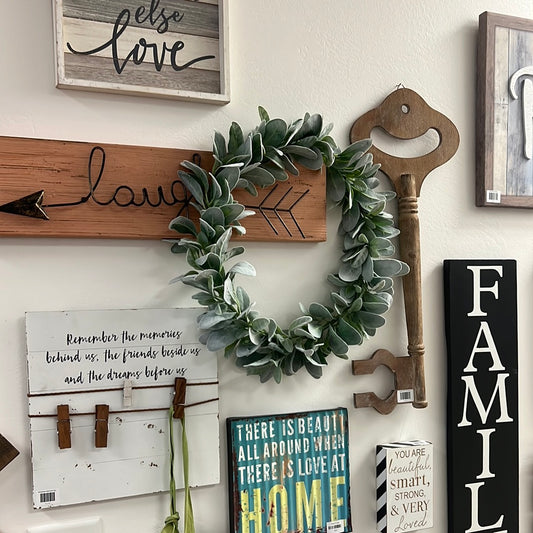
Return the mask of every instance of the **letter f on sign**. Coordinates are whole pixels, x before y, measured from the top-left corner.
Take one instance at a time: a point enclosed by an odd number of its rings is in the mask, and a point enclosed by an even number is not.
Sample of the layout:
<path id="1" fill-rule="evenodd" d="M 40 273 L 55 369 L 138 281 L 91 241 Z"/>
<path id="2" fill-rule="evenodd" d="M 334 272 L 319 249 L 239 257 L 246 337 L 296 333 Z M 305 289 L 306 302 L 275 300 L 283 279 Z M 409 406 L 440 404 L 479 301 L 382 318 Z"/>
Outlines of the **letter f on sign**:
<path id="1" fill-rule="evenodd" d="M 496 300 L 498 299 L 498 280 L 492 286 L 488 287 L 481 286 L 481 270 L 494 270 L 501 277 L 503 277 L 503 266 L 499 265 L 495 265 L 493 266 L 467 266 L 467 269 L 471 271 L 473 275 L 473 310 L 466 316 L 486 316 L 487 314 L 481 310 L 481 292 L 489 292 L 493 294 Z"/>

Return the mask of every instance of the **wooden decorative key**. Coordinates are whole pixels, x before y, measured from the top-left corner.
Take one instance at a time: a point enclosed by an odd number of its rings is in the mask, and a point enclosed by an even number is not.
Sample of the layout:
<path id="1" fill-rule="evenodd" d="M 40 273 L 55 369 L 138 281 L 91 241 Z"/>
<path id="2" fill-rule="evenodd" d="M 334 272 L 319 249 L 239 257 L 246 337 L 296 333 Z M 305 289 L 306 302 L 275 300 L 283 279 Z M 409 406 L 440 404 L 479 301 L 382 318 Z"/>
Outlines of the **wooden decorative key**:
<path id="1" fill-rule="evenodd" d="M 403 279 L 403 286 L 408 342 L 407 349 L 409 356 L 397 357 L 386 350 L 377 350 L 369 360 L 352 362 L 352 374 L 372 374 L 379 365 L 387 366 L 395 376 L 395 388 L 385 400 L 371 392 L 354 394 L 355 407 L 373 407 L 382 414 L 389 414 L 399 402 L 410 400 L 415 408 L 427 407 L 424 373 L 424 356 L 422 308 L 420 236 L 417 198 L 424 180 L 431 171 L 447 162 L 456 153 L 459 143 L 459 135 L 455 126 L 446 116 L 430 107 L 418 94 L 408 88 L 400 88 L 388 96 L 379 106 L 360 117 L 352 127 L 350 137 L 352 142 L 369 137 L 375 127 L 381 128 L 392 137 L 404 140 L 418 138 L 432 129 L 438 132 L 439 144 L 434 150 L 420 157 L 405 158 L 388 155 L 374 146 L 370 149 L 376 163 L 381 164 L 381 169 L 390 179 L 397 193 L 399 210 L 400 248 L 401 259 L 410 266 L 410 271 Z"/>

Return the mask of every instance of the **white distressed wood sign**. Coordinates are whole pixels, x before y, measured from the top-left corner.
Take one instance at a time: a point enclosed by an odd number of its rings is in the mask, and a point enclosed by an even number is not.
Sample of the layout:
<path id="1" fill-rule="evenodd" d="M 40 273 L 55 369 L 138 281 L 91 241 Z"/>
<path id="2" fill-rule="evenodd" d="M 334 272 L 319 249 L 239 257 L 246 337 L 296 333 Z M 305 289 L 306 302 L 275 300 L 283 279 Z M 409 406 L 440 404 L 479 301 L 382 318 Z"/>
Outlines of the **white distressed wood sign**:
<path id="1" fill-rule="evenodd" d="M 433 445 L 426 441 L 409 441 L 378 445 L 376 453 L 377 495 L 377 530 L 381 533 L 393 533 L 414 531 L 433 527 Z"/>
<path id="2" fill-rule="evenodd" d="M 181 309 L 105 310 L 91 311 L 31 312 L 26 314 L 29 386 L 29 413 L 32 448 L 33 504 L 36 509 L 166 491 L 169 487 L 169 407 L 173 404 L 177 378 L 185 378 L 185 421 L 189 445 L 191 487 L 219 483 L 219 436 L 217 358 L 197 341 L 196 317 L 200 309 Z M 176 457 L 174 469 L 178 489 L 184 487 L 181 463 L 181 424 L 174 422 Z"/>
<path id="3" fill-rule="evenodd" d="M 54 0 L 54 15 L 56 38 L 56 83 L 58 87 L 109 92 L 119 92 L 139 95 L 171 98 L 220 104 L 229 103 L 229 79 L 227 67 L 227 37 L 225 0 Z"/>

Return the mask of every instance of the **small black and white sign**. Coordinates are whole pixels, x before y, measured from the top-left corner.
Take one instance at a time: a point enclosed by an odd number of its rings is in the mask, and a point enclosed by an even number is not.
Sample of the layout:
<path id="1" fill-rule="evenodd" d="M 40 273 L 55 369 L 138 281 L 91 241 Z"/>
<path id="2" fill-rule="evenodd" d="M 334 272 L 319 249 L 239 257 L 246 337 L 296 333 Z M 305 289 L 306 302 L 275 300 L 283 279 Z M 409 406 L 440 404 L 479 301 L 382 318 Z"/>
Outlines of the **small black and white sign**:
<path id="1" fill-rule="evenodd" d="M 377 499 L 377 528 L 380 533 L 392 533 L 413 531 L 432 527 L 433 523 L 433 445 L 426 441 L 408 441 L 377 445 L 376 453 Z"/>

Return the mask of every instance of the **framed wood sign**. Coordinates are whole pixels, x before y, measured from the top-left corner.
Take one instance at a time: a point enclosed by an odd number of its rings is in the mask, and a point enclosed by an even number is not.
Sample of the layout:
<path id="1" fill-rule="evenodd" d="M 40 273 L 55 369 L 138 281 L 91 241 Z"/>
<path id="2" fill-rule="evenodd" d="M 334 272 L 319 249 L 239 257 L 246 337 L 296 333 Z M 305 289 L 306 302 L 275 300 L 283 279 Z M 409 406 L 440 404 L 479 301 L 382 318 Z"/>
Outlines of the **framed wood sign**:
<path id="1" fill-rule="evenodd" d="M 533 20 L 500 15 L 486 12 L 479 17 L 477 82 L 476 157 L 476 205 L 502 207 L 533 207 Z"/>
<path id="2" fill-rule="evenodd" d="M 163 97 L 220 104 L 229 103 L 229 84 L 227 52 L 227 19 L 226 0 L 54 0 L 54 9 L 56 56 L 56 87 L 109 92 L 117 92 L 156 97 Z"/>
<path id="3" fill-rule="evenodd" d="M 447 455 L 448 475 L 448 529 L 449 533 L 487 531 L 499 533 L 519 531 L 519 456 L 517 302 L 516 261 L 512 260 L 446 260 L 444 264 L 445 319 L 448 360 Z"/>
<path id="4" fill-rule="evenodd" d="M 266 416 L 227 419 L 228 449 L 230 490 L 229 492 L 231 533 L 268 532 L 307 533 L 316 532 L 343 533 L 352 531 L 350 504 L 350 477 L 347 409 L 342 408 L 337 409 Z"/>

